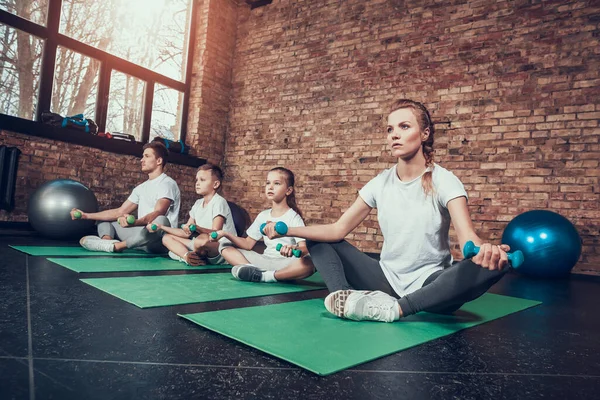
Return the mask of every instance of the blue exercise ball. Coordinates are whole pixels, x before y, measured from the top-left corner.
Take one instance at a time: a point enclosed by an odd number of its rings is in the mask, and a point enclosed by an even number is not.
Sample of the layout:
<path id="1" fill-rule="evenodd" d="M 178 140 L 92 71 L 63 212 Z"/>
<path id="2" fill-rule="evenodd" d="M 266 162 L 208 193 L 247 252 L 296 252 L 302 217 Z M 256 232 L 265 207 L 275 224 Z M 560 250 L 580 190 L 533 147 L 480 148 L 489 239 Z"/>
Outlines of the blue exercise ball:
<path id="1" fill-rule="evenodd" d="M 568 276 L 579 259 L 582 249 L 581 239 L 576 229 L 568 219 L 554 212 L 543 210 L 532 210 L 519 215 L 508 224 L 502 236 L 502 242 L 510 246 L 512 251 L 521 250 L 524 255 L 524 262 L 516 271 L 533 277 L 556 278 Z"/>
<path id="2" fill-rule="evenodd" d="M 66 179 L 58 179 L 43 183 L 30 197 L 27 210 L 29 222 L 35 230 L 44 236 L 55 239 L 73 239 L 82 237 L 93 229 L 95 222 L 91 220 L 72 220 L 70 214 L 71 209 L 78 208 L 85 212 L 98 212 L 97 200 L 93 192 L 83 184 L 74 180 Z"/>

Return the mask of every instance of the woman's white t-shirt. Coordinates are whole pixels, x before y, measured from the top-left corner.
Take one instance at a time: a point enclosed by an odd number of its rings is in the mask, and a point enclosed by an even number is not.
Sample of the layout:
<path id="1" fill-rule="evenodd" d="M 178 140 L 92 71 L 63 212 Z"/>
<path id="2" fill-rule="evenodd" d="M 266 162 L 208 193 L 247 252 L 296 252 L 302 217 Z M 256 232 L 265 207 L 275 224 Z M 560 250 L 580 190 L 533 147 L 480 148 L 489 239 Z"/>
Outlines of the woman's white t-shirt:
<path id="1" fill-rule="evenodd" d="M 360 197 L 372 208 L 377 208 L 378 220 L 384 240 L 380 261 L 381 268 L 390 284 L 400 297 L 421 288 L 425 280 L 434 272 L 450 266 L 452 262 L 449 237 L 450 217 L 447 205 L 450 200 L 461 196 L 468 197 L 463 185 L 453 173 L 436 164 L 432 171 L 433 193 L 426 196 L 422 187 L 421 176 L 409 182 L 402 182 L 396 174 L 396 166 L 384 171 L 367 183 L 359 192 Z"/>

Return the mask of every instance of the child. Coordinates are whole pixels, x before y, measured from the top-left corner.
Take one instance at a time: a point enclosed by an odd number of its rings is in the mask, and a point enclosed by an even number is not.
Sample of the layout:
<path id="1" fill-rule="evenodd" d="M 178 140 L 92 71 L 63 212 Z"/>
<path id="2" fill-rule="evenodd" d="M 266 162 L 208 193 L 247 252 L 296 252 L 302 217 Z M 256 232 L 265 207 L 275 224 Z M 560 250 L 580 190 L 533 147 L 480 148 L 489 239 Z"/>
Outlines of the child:
<path id="1" fill-rule="evenodd" d="M 324 299 L 327 310 L 341 318 L 390 322 L 421 311 L 447 314 L 455 311 L 465 303 L 482 295 L 508 271 L 507 252 L 510 248 L 505 245 L 498 246 L 485 243 L 475 233 L 467 205 L 467 195 L 461 182 L 454 174 L 433 162 L 434 127 L 427 110 L 421 103 L 402 99 L 393 104 L 387 120 L 387 140 L 390 152 L 397 160 L 397 164 L 375 177 L 362 188 L 355 203 L 333 224 L 302 227 L 290 227 L 286 235 L 306 238 L 311 257 L 331 293 Z M 373 208 L 377 208 L 377 214 L 384 240 L 380 261 L 376 261 L 342 239 L 364 220 Z M 482 248 L 476 256 L 453 265 L 450 251 L 449 232 L 451 219 L 462 247 L 469 240 Z M 280 237 L 271 225 L 264 230 L 270 238 Z"/>
<path id="2" fill-rule="evenodd" d="M 294 174 L 286 168 L 276 167 L 268 172 L 265 188 L 266 197 L 272 202 L 272 208 L 261 212 L 247 231 L 247 238 L 237 237 L 228 232 L 219 231 L 217 240 L 224 236 L 227 240 L 221 241 L 220 247 L 221 255 L 233 266 L 232 273 L 236 279 L 254 282 L 274 282 L 306 278 L 314 273 L 314 267 L 310 258 L 306 256 L 307 252 L 305 241 L 301 239 L 289 237 L 271 240 L 263 235 L 260 230 L 261 225 L 271 222 L 283 221 L 289 226 L 304 226 L 300 211 L 296 205 L 294 185 Z M 262 255 L 251 250 L 259 239 L 264 239 L 266 249 Z M 291 258 L 294 252 L 301 257 Z M 283 245 L 277 250 L 277 244 Z"/>
<path id="3" fill-rule="evenodd" d="M 212 231 L 223 230 L 232 236 L 236 236 L 236 231 L 231 211 L 227 201 L 217 192 L 221 185 L 223 175 L 221 169 L 217 166 L 207 163 L 198 168 L 196 176 L 196 193 L 203 197 L 196 201 L 190 212 L 190 219 L 179 229 L 161 225 L 157 225 L 158 229 L 164 230 L 167 234 L 163 236 L 162 243 L 169 251 L 169 255 L 172 259 L 184 262 L 188 265 L 195 266 L 208 264 L 223 264 L 226 260 L 218 253 L 218 243 L 211 241 L 208 236 Z M 193 233 L 189 228 L 195 224 L 195 230 L 199 235 L 190 239 Z M 147 229 L 152 232 L 152 225 L 148 224 Z"/>

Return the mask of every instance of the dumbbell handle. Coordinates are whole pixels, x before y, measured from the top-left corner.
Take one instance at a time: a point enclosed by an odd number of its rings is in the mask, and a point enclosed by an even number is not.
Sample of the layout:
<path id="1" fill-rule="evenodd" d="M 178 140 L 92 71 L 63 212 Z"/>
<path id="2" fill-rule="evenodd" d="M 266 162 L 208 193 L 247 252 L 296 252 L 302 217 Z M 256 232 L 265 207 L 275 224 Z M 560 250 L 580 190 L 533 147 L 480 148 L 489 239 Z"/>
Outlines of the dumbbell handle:
<path id="1" fill-rule="evenodd" d="M 292 253 L 295 257 L 300 258 L 302 254 L 302 251 L 299 249 L 294 249 L 293 248 Z M 281 243 L 278 243 L 276 246 L 276 250 L 279 251 L 280 251 L 283 246 Z"/>
<path id="2" fill-rule="evenodd" d="M 282 235 L 286 235 L 288 231 L 287 223 L 286 225 L 283 221 L 279 221 L 275 223 L 275 230 L 278 234 Z M 264 230 L 267 224 L 263 223 L 262 225 L 261 223 L 260 230 L 261 234 L 265 235 Z"/>
<path id="3" fill-rule="evenodd" d="M 518 268 L 523 264 L 524 260 L 524 256 L 521 250 L 516 251 L 511 253 L 507 253 L 508 259 L 511 264 L 513 268 Z M 463 254 L 465 258 L 471 258 L 478 254 L 480 247 L 474 245 L 473 241 L 467 241 L 463 248 Z"/>
<path id="4" fill-rule="evenodd" d="M 191 224 L 189 225 L 189 229 L 191 232 L 195 232 L 197 228 L 195 224 Z M 185 225 L 186 224 L 181 224 L 180 227 L 182 230 Z"/>

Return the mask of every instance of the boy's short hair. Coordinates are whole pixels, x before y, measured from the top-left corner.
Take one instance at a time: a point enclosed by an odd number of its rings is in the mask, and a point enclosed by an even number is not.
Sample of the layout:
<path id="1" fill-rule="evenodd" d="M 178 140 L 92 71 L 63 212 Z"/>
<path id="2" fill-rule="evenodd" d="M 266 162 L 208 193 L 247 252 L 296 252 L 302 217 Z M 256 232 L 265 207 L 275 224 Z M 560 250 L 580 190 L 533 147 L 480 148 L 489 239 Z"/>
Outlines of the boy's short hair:
<path id="1" fill-rule="evenodd" d="M 223 178 L 223 173 L 220 167 L 210 163 L 205 163 L 199 167 L 197 171 L 211 171 L 211 175 L 219 181 L 222 182 Z"/>
<path id="2" fill-rule="evenodd" d="M 168 154 L 169 154 L 168 150 L 164 144 L 160 142 L 156 141 L 153 141 L 148 143 L 143 146 L 143 150 L 146 150 L 148 148 L 152 149 L 154 153 L 157 158 L 162 158 L 163 162 L 162 166 L 165 167 L 168 161 Z"/>

